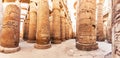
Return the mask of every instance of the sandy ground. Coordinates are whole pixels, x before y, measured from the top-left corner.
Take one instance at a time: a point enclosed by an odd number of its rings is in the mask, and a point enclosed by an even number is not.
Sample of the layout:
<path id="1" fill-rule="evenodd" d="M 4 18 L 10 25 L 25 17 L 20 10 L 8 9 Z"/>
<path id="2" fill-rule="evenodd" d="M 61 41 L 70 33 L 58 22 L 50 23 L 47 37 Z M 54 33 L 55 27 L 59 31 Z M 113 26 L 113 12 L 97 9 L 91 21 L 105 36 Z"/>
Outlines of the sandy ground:
<path id="1" fill-rule="evenodd" d="M 48 49 L 35 49 L 34 47 L 34 43 L 30 44 L 32 43 L 26 43 L 25 41 L 21 40 L 20 43 L 21 50 L 19 52 L 8 54 L 0 53 L 0 58 L 105 58 L 105 54 L 106 55 L 111 52 L 111 44 L 109 44 L 106 42 L 98 42 L 99 46 L 99 49 L 94 51 L 81 51 L 76 49 L 75 46 L 75 40 L 73 39 L 69 40 L 68 40 L 64 42 L 61 44 L 52 44 L 52 47 Z M 109 56 L 108 58 L 110 58 Z"/>

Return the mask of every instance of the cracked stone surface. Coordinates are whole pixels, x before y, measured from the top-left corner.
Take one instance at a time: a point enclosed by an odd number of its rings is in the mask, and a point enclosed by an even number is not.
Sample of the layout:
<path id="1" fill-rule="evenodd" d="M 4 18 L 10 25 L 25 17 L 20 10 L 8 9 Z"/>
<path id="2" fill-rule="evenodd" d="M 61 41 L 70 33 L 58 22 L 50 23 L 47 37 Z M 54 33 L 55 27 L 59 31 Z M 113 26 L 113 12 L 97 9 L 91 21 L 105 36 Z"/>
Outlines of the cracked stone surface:
<path id="1" fill-rule="evenodd" d="M 75 44 L 75 40 L 73 39 L 69 40 L 68 40 L 64 42 L 63 42 L 60 44 L 52 44 L 52 47 L 48 49 L 36 49 L 34 48 L 34 44 L 32 43 L 28 43 L 22 40 L 21 39 L 20 44 L 21 50 L 15 53 L 7 54 L 0 53 L 0 58 L 49 58 L 47 57 L 52 58 L 109 58 L 112 56 L 109 54 L 111 51 L 111 44 L 110 44 L 106 42 L 98 42 L 99 49 L 92 51 L 81 51 L 77 49 L 76 50 Z"/>

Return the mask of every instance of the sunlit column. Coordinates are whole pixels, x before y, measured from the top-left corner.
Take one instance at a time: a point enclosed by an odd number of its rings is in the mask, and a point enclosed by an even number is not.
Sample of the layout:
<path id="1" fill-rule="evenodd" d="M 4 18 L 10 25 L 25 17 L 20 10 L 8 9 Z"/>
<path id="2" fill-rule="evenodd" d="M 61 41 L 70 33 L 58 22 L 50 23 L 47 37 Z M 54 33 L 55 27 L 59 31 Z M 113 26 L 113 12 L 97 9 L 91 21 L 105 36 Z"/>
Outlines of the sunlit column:
<path id="1" fill-rule="evenodd" d="M 15 2 L 17 0 L 3 0 L 3 2 Z"/>
<path id="2" fill-rule="evenodd" d="M 31 2 L 30 5 L 30 18 L 29 29 L 29 33 L 27 42 L 30 43 L 34 43 L 36 40 L 36 31 L 37 19 L 37 14 L 36 10 L 37 12 L 35 2 Z"/>
<path id="3" fill-rule="evenodd" d="M 77 36 L 76 43 L 76 48 L 80 50 L 86 50 L 87 51 L 94 50 L 98 49 L 98 44 L 96 42 L 96 23 L 95 25 L 96 20 L 95 17 L 96 13 L 95 15 L 96 9 L 96 0 L 80 0 L 79 2 L 79 6 L 78 11 L 79 9 L 77 16 L 77 34 L 76 38 Z"/>
<path id="4" fill-rule="evenodd" d="M 37 26 L 36 39 L 36 43 L 34 47 L 40 49 L 46 49 L 51 47 L 50 36 L 50 28 L 49 15 L 49 11 L 48 0 L 39 0 L 38 4 L 37 17 Z"/>
<path id="5" fill-rule="evenodd" d="M 97 41 L 104 41 L 105 39 L 103 26 L 103 6 L 104 0 L 99 0 L 99 3 L 97 4 L 98 8 L 97 17 Z"/>
<path id="6" fill-rule="evenodd" d="M 113 51 L 112 49 L 113 55 L 113 57 L 111 58 L 120 58 L 120 0 L 113 0 L 112 2 L 113 4 L 112 9 L 113 7 L 112 14 L 113 14 L 112 17 L 112 43 Z"/>
<path id="7" fill-rule="evenodd" d="M 27 13 L 25 20 L 24 21 L 23 27 L 24 25 L 23 30 L 23 40 L 27 41 L 28 40 L 29 28 L 30 15 L 28 11 L 28 15 Z"/>
<path id="8" fill-rule="evenodd" d="M 65 39 L 68 40 L 69 38 L 69 26 L 68 23 L 69 25 L 67 17 L 65 15 Z"/>
<path id="9" fill-rule="evenodd" d="M 0 42 L 0 51 L 6 53 L 16 52 L 16 51 L 20 50 L 19 43 L 20 28 L 20 8 L 17 6 L 13 4 L 11 4 L 7 5 L 7 7 L 5 9 L 3 20 L 2 26 L 3 24 L 2 28 Z"/>
<path id="10" fill-rule="evenodd" d="M 61 37 L 62 41 L 63 41 L 67 40 L 65 38 L 65 13 L 63 9 L 61 7 L 60 13 L 61 25 Z"/>
<path id="11" fill-rule="evenodd" d="M 61 37 L 61 31 L 60 28 L 61 30 L 60 23 L 60 3 L 59 5 L 60 1 L 61 0 L 53 0 L 53 36 L 52 43 L 58 44 L 62 42 Z"/>

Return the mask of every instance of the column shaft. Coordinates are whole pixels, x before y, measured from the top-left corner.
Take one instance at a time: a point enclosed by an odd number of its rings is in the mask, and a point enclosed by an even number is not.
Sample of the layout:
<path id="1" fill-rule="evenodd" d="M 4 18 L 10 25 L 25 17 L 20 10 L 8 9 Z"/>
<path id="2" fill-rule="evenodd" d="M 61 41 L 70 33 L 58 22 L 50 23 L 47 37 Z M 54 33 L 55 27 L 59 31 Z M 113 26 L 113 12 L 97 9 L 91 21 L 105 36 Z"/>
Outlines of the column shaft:
<path id="1" fill-rule="evenodd" d="M 30 17 L 29 30 L 29 34 L 27 42 L 29 43 L 33 43 L 36 42 L 36 31 L 37 19 L 37 12 L 35 11 L 37 11 L 35 7 L 36 7 L 35 3 L 33 2 L 31 2 L 30 5 Z"/>
<path id="2" fill-rule="evenodd" d="M 103 22 L 103 4 L 104 0 L 99 0 L 99 2 L 97 6 L 98 6 L 97 19 L 97 41 L 104 41 L 105 39 L 104 33 Z"/>
<path id="3" fill-rule="evenodd" d="M 0 43 L 1 47 L 0 45 L 0 51 L 3 52 L 8 53 L 15 52 L 21 49 L 19 47 L 19 43 L 20 29 L 20 11 L 19 7 L 18 7 L 15 5 L 11 4 L 7 6 L 4 13 L 3 23 L 2 26 L 3 24 L 1 34 Z"/>
<path id="4" fill-rule="evenodd" d="M 37 18 L 37 28 L 36 37 L 36 41 L 35 48 L 42 49 L 46 49 L 51 47 L 50 40 L 50 28 L 49 15 L 49 11 L 48 0 L 39 0 L 38 5 L 38 10 L 37 15 L 38 13 Z"/>
<path id="5" fill-rule="evenodd" d="M 53 36 L 52 43 L 58 44 L 61 43 L 61 31 L 60 28 L 61 30 L 60 23 L 60 4 L 59 6 L 60 0 L 53 0 Z"/>
<path id="6" fill-rule="evenodd" d="M 23 30 L 23 40 L 26 40 L 24 41 L 28 40 L 29 28 L 29 22 L 30 18 L 29 20 L 29 14 L 27 14 L 27 17 L 24 21 L 23 27 L 24 25 Z"/>
<path id="7" fill-rule="evenodd" d="M 76 44 L 76 48 L 80 49 L 81 50 L 87 50 L 87 51 L 99 49 L 98 48 L 97 44 L 98 45 L 96 42 L 96 26 L 95 21 L 96 23 L 95 16 L 96 4 L 96 0 L 81 0 L 78 2 L 80 2 L 79 6 L 78 10 L 79 9 L 77 16 L 78 16 L 77 19 L 77 35 Z"/>
<path id="8" fill-rule="evenodd" d="M 111 58 L 120 58 L 120 0 L 112 0 L 113 5 L 112 8 L 113 8 L 112 13 L 113 14 L 112 17 L 112 43 L 113 51 L 112 49 L 113 55 L 112 53 L 113 57 Z"/>

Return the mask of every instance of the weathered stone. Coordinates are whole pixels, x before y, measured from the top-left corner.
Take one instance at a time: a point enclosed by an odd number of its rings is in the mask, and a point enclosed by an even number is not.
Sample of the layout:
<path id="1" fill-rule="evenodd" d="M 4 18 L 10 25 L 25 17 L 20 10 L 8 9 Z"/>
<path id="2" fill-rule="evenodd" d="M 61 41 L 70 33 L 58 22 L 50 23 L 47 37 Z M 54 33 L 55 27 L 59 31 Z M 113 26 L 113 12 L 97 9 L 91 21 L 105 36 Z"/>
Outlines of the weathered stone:
<path id="1" fill-rule="evenodd" d="M 48 0 L 39 0 L 38 5 L 38 10 L 37 15 L 38 13 L 37 18 L 37 26 L 36 39 L 36 43 L 34 47 L 40 49 L 46 49 L 51 47 L 50 40 L 50 28 L 49 15 L 49 11 Z"/>
<path id="2" fill-rule="evenodd" d="M 8 51 L 8 53 L 12 52 L 17 51 L 20 49 L 19 46 L 19 42 L 20 28 L 20 11 L 19 7 L 18 7 L 15 5 L 11 4 L 7 6 L 4 13 L 3 23 L 2 26 L 3 24 L 2 28 L 0 42 L 0 46 L 4 48 L 0 48 L 1 49 L 3 50 L 0 52 L 4 52 L 7 53 Z M 8 48 L 14 48 L 16 49 L 12 49 L 12 50 Z"/>
<path id="3" fill-rule="evenodd" d="M 59 6 L 60 0 L 53 0 L 53 36 L 52 43 L 56 44 L 60 44 L 62 42 L 61 38 L 61 34 L 60 21 L 60 4 Z"/>
<path id="4" fill-rule="evenodd" d="M 112 40 L 113 42 L 112 41 L 113 47 L 112 45 L 113 49 L 112 51 L 113 57 L 111 58 L 120 58 L 120 0 L 113 0 L 112 3 L 113 6 L 112 15 L 113 13 L 112 18 Z"/>
<path id="5" fill-rule="evenodd" d="M 99 2 L 97 6 L 98 6 L 98 10 L 97 19 L 97 41 L 104 41 L 105 39 L 104 31 L 103 24 L 103 6 L 104 0 L 99 0 Z"/>
<path id="6" fill-rule="evenodd" d="M 3 0 L 3 2 L 15 2 L 17 0 Z"/>
<path id="7" fill-rule="evenodd" d="M 95 14 L 96 4 L 96 0 L 80 0 L 82 1 L 78 1 L 80 2 L 78 10 L 79 10 L 77 16 L 78 16 L 77 19 L 77 28 L 76 32 L 77 30 L 76 34 L 77 32 L 76 38 L 77 36 L 76 43 L 76 48 L 82 50 L 88 50 L 86 51 L 94 50 L 98 49 L 98 44 L 96 42 L 96 31 L 95 18 Z"/>
<path id="8" fill-rule="evenodd" d="M 37 14 L 35 6 L 36 8 L 36 6 L 34 2 L 31 2 L 30 5 L 30 17 L 29 30 L 29 34 L 27 42 L 30 43 L 34 43 L 36 40 L 36 31 L 37 19 Z"/>
<path id="9" fill-rule="evenodd" d="M 20 0 L 20 2 L 25 3 L 30 3 L 30 0 Z"/>
<path id="10" fill-rule="evenodd" d="M 61 17 L 60 15 L 61 23 L 61 35 L 62 41 L 63 41 L 67 40 L 65 38 L 65 14 L 63 8 L 61 11 Z"/>
<path id="11" fill-rule="evenodd" d="M 68 40 L 69 38 L 69 27 L 67 18 L 64 19 L 66 20 L 65 27 L 65 39 Z"/>
<path id="12" fill-rule="evenodd" d="M 69 39 L 72 39 L 72 31 L 73 33 L 72 28 L 72 24 L 73 23 L 69 22 Z"/>
<path id="13" fill-rule="evenodd" d="M 29 21 L 30 17 L 29 19 L 29 14 L 27 14 L 27 18 L 24 20 L 24 24 L 22 25 L 24 25 L 23 30 L 23 40 L 26 40 L 24 41 L 28 40 L 29 28 Z"/>

